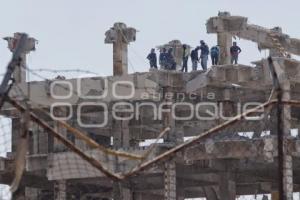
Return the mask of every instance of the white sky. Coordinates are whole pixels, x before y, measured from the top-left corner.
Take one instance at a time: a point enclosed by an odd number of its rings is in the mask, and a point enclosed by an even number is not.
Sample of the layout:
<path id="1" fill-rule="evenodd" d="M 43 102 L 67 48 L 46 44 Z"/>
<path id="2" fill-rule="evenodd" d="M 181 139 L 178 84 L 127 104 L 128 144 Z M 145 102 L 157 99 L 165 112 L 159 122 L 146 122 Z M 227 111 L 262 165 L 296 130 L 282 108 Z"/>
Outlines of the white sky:
<path id="1" fill-rule="evenodd" d="M 31 54 L 28 61 L 29 67 L 34 68 L 69 69 L 81 69 L 93 71 L 101 75 L 112 75 L 112 45 L 104 44 L 104 34 L 115 22 L 120 21 L 139 30 L 136 42 L 131 44 L 129 48 L 129 58 L 133 66 L 129 66 L 129 71 L 148 71 L 148 64 L 145 58 L 150 48 L 167 42 L 174 39 L 178 39 L 193 46 L 198 46 L 200 39 L 205 39 L 210 47 L 216 43 L 216 35 L 207 35 L 205 25 L 206 21 L 209 17 L 217 15 L 218 11 L 229 11 L 234 15 L 241 15 L 249 17 L 249 22 L 268 27 L 281 26 L 285 32 L 294 37 L 300 38 L 300 29 L 294 22 L 300 18 L 299 5 L 299 0 L 267 0 L 263 1 L 259 0 L 244 1 L 238 0 L 114 0 L 107 1 L 101 0 L 53 0 L 49 1 L 33 0 L 1 0 L 0 15 L 0 37 L 10 36 L 15 32 L 26 32 L 39 40 L 37 51 Z M 248 42 L 238 42 L 244 51 L 241 56 L 241 62 L 246 64 L 265 55 L 263 51 L 260 55 L 254 43 Z M 1 74 L 4 70 L 11 55 L 7 49 L 6 41 L 0 40 L 0 56 Z"/>

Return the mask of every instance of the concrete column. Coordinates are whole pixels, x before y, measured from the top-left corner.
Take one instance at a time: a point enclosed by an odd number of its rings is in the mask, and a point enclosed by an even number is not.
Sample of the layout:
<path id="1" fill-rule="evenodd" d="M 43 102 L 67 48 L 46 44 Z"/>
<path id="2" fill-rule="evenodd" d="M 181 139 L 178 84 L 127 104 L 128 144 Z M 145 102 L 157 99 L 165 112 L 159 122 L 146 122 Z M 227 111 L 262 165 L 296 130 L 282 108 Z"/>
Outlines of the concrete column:
<path id="1" fill-rule="evenodd" d="M 175 76 L 174 74 L 166 73 L 165 74 L 163 78 L 165 79 L 165 83 L 163 89 L 163 105 L 162 119 L 164 127 L 170 127 L 171 129 L 164 139 L 166 143 L 173 144 L 178 144 L 183 142 L 184 136 L 183 130 L 180 128 L 180 125 L 176 127 L 176 122 L 172 114 L 172 106 L 177 100 L 178 102 L 176 95 L 178 93 L 182 90 L 181 86 L 183 85 L 183 80 L 182 76 Z"/>
<path id="2" fill-rule="evenodd" d="M 278 89 L 280 89 L 277 95 L 277 98 L 279 102 L 277 106 L 277 116 L 278 120 L 277 123 L 278 161 L 279 194 L 279 198 L 283 200 L 293 200 L 293 165 L 291 152 L 289 152 L 287 144 L 288 144 L 287 139 L 290 135 L 291 125 L 291 106 L 286 104 L 282 104 L 281 100 L 282 101 L 288 101 L 291 99 L 290 94 L 290 88 L 291 88 L 289 80 L 287 79 L 287 75 L 285 71 L 285 68 L 290 66 L 283 65 L 283 60 L 279 59 L 273 60 L 270 64 L 270 69 L 272 72 L 277 74 L 277 76 L 273 76 L 274 81 L 275 85 L 280 85 Z"/>
<path id="3" fill-rule="evenodd" d="M 112 127 L 113 141 L 113 145 L 114 149 L 118 149 L 121 148 L 122 144 L 122 138 L 121 123 L 120 121 L 115 120 L 113 123 Z"/>
<path id="4" fill-rule="evenodd" d="M 128 50 L 127 43 L 123 42 L 122 37 L 122 35 L 121 35 L 117 37 L 117 41 L 113 43 L 113 70 L 114 76 L 119 76 L 124 74 L 128 74 Z M 117 31 L 119 32 L 121 31 Z M 120 34 L 122 33 L 118 33 Z"/>
<path id="5" fill-rule="evenodd" d="M 171 86 L 167 86 L 163 88 L 163 104 L 164 102 L 163 110 L 166 110 L 162 113 L 163 125 L 165 127 L 170 127 L 171 129 L 169 133 L 165 136 L 164 141 L 165 142 L 169 143 L 176 144 L 176 138 L 175 131 L 176 133 L 175 126 L 175 121 L 172 116 L 171 110 L 173 102 L 174 102 L 173 97 L 174 94 L 172 89 Z M 168 79 L 172 78 L 168 76 Z"/>
<path id="6" fill-rule="evenodd" d="M 130 137 L 129 124 L 129 120 L 122 120 L 122 146 L 123 148 L 128 149 L 130 146 Z"/>
<path id="7" fill-rule="evenodd" d="M 220 65 L 224 65 L 231 64 L 231 59 L 230 48 L 232 45 L 232 35 L 228 33 L 219 33 L 218 32 L 217 37 L 218 44 L 220 48 L 220 58 L 219 63 Z"/>
<path id="8" fill-rule="evenodd" d="M 277 110 L 275 107 L 271 109 L 270 114 L 270 119 L 271 123 L 269 124 L 271 124 L 270 131 L 270 135 L 277 135 Z"/>
<path id="9" fill-rule="evenodd" d="M 130 139 L 129 124 L 129 120 L 115 120 L 114 124 L 113 125 L 113 135 L 114 139 L 113 141 L 113 145 L 115 149 L 123 148 L 124 149 L 128 149 L 130 146 Z"/>
<path id="10" fill-rule="evenodd" d="M 184 188 L 179 188 L 177 183 L 176 193 L 177 199 L 178 200 L 184 200 L 185 199 L 185 195 Z"/>
<path id="11" fill-rule="evenodd" d="M 115 23 L 113 27 L 105 33 L 106 37 L 105 39 L 105 43 L 112 43 L 113 45 L 113 72 L 114 76 L 120 76 L 128 74 L 128 47 L 129 43 L 135 41 L 136 39 L 136 30 L 133 28 L 127 28 L 126 24 L 122 23 Z"/>
<path id="12" fill-rule="evenodd" d="M 21 60 L 22 58 L 21 65 L 16 68 L 15 69 L 14 74 L 13 72 L 13 77 L 17 84 L 18 83 L 26 82 L 26 55 L 25 53 L 21 55 Z"/>
<path id="13" fill-rule="evenodd" d="M 176 190 L 176 164 L 174 160 L 170 161 L 165 163 L 164 182 L 165 180 L 165 188 L 164 195 L 165 195 L 164 199 L 167 200 L 175 200 L 177 199 Z"/>
<path id="14" fill-rule="evenodd" d="M 284 167 L 283 176 L 284 190 L 286 195 L 285 198 L 287 200 L 292 200 L 293 198 L 293 167 L 292 156 L 288 154 L 284 156 Z"/>
<path id="15" fill-rule="evenodd" d="M 224 172 L 220 177 L 220 181 L 219 185 L 220 191 L 220 196 L 222 200 L 235 200 L 236 198 L 236 186 L 235 181 L 234 181 L 231 173 L 227 172 Z"/>
<path id="16" fill-rule="evenodd" d="M 67 200 L 67 187 L 66 182 L 65 180 L 61 180 L 56 182 L 55 181 L 54 188 L 54 192 L 55 200 Z"/>
<path id="17" fill-rule="evenodd" d="M 32 51 L 36 50 L 35 49 L 35 45 L 37 40 L 33 38 L 28 38 L 25 45 L 23 54 L 21 54 L 21 66 L 18 66 L 15 70 L 13 74 L 13 78 L 14 78 L 16 83 L 21 83 L 26 82 L 26 68 L 25 70 L 26 64 L 26 55 Z M 15 32 L 14 37 L 5 37 L 4 40 L 6 40 L 8 43 L 8 47 L 11 52 L 14 52 L 16 49 L 18 42 L 21 37 L 21 33 L 16 33 Z"/>
<path id="18" fill-rule="evenodd" d="M 113 199 L 116 200 L 133 200 L 133 196 L 132 192 L 129 188 L 125 188 L 123 187 L 121 182 L 119 182 L 115 181 L 113 184 Z"/>
<path id="19" fill-rule="evenodd" d="M 122 200 L 132 200 L 132 193 L 130 189 L 124 188 L 122 189 L 122 193 L 123 197 Z"/>
<path id="20" fill-rule="evenodd" d="M 12 194 L 12 198 L 10 199 L 15 200 L 26 200 L 26 191 L 25 193 L 26 188 L 24 187 L 19 187 L 17 191 Z"/>
<path id="21" fill-rule="evenodd" d="M 54 141 L 53 148 L 54 152 L 62 152 L 67 150 L 67 147 L 55 138 L 54 137 Z M 66 128 L 62 127 L 58 122 L 54 121 L 54 129 L 59 133 L 63 135 L 64 135 L 65 138 L 67 138 L 67 132 Z M 61 117 L 65 116 L 67 111 L 66 108 L 60 108 L 56 110 L 54 110 L 55 114 L 55 116 L 59 116 Z"/>
<path id="22" fill-rule="evenodd" d="M 17 150 L 18 144 L 18 140 L 20 137 L 21 123 L 21 119 L 19 118 L 13 118 L 12 121 L 12 135 L 11 150 L 14 154 Z"/>
<path id="23" fill-rule="evenodd" d="M 291 123 L 291 110 L 290 105 L 284 105 L 282 114 L 281 119 L 283 123 L 283 129 L 284 139 L 283 143 L 284 147 L 283 160 L 283 181 L 284 189 L 283 187 L 284 195 L 284 199 L 287 200 L 292 200 L 293 198 L 293 162 L 291 153 L 288 150 L 287 143 L 287 139 L 290 135 Z M 289 101 L 290 99 L 290 85 L 289 81 L 287 81 L 282 84 L 282 88 L 283 92 L 282 97 L 283 101 Z"/>
<path id="24" fill-rule="evenodd" d="M 214 187 L 210 186 L 206 187 L 203 188 L 205 195 L 206 199 L 209 200 L 219 200 L 217 193 L 217 192 Z"/>

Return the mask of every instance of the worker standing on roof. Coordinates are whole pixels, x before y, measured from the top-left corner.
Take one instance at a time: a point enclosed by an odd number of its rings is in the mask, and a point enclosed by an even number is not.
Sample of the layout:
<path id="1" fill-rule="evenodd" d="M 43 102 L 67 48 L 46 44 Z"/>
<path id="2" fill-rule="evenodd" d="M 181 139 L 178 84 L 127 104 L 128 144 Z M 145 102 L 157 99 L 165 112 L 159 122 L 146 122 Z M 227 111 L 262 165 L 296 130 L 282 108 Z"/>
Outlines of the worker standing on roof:
<path id="1" fill-rule="evenodd" d="M 207 70 L 207 65 L 209 52 L 209 48 L 207 44 L 202 40 L 200 42 L 200 48 L 201 52 L 200 56 L 202 69 L 205 71 Z"/>
<path id="2" fill-rule="evenodd" d="M 148 59 L 150 64 L 150 68 L 154 68 L 157 69 L 157 57 L 155 51 L 155 49 L 151 49 L 151 52 L 148 54 L 147 59 Z"/>
<path id="3" fill-rule="evenodd" d="M 182 60 L 183 58 L 183 63 L 181 71 L 183 72 L 187 72 L 188 70 L 188 61 L 189 55 L 190 53 L 188 47 L 187 49 L 187 45 L 184 44 L 182 47 L 183 49 L 183 53 Z"/>
<path id="4" fill-rule="evenodd" d="M 241 52 L 242 51 L 240 47 L 236 45 L 238 44 L 235 42 L 233 42 L 233 46 L 230 48 L 231 58 L 231 64 L 238 64 L 238 59 L 239 55 Z"/>
<path id="5" fill-rule="evenodd" d="M 215 45 L 217 46 L 213 46 L 210 51 L 212 63 L 212 65 L 218 65 L 220 50 L 219 45 Z"/>
<path id="6" fill-rule="evenodd" d="M 162 48 L 160 51 L 159 58 L 159 63 L 161 67 L 161 69 L 166 69 L 166 56 L 167 52 L 166 54 L 166 48 Z"/>
<path id="7" fill-rule="evenodd" d="M 196 47 L 193 51 L 192 49 L 191 56 L 192 66 L 192 70 L 195 71 L 197 70 L 199 60 L 198 56 L 198 52 L 200 48 L 198 47 Z"/>
<path id="8" fill-rule="evenodd" d="M 173 54 L 172 55 L 173 49 L 171 48 L 169 49 L 168 50 L 168 51 L 166 55 L 166 61 L 167 65 L 166 63 L 167 67 L 165 67 L 169 70 L 176 70 L 176 64 Z"/>

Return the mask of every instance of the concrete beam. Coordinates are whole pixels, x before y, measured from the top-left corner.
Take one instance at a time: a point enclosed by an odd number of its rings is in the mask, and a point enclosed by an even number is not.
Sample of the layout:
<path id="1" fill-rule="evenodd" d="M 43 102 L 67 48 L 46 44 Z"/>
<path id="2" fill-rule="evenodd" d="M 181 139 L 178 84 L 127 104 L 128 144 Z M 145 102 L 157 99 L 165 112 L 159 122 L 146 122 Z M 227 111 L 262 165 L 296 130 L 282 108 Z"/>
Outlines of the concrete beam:
<path id="1" fill-rule="evenodd" d="M 220 181 L 219 185 L 220 191 L 220 198 L 221 196 L 223 200 L 235 200 L 236 198 L 236 184 L 234 178 L 232 174 L 228 172 L 226 172 L 220 176 Z"/>
<path id="2" fill-rule="evenodd" d="M 293 54 L 300 55 L 300 51 L 298 47 L 299 47 L 300 41 L 299 39 L 290 38 L 287 34 L 283 34 L 282 32 L 278 31 L 279 27 L 276 27 L 272 29 L 268 29 L 260 26 L 249 24 L 247 23 L 248 19 L 244 17 L 238 16 L 232 16 L 228 12 L 224 13 L 219 13 L 219 16 L 210 18 L 207 23 L 207 33 L 218 33 L 216 34 L 225 33 L 231 34 L 240 38 L 252 41 L 258 44 L 259 49 L 277 49 L 276 44 L 274 42 L 274 38 L 278 39 L 278 41 L 285 51 L 289 52 Z"/>

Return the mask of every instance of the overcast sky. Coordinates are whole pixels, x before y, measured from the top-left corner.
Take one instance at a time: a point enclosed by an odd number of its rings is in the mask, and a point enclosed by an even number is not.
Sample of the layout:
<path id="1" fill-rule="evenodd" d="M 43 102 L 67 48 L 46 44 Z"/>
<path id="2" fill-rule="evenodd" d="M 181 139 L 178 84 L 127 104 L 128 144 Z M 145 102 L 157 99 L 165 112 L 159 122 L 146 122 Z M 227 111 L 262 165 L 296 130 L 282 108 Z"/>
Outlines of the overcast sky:
<path id="1" fill-rule="evenodd" d="M 25 32 L 39 40 L 36 51 L 29 56 L 28 66 L 32 68 L 47 68 L 60 70 L 71 69 L 79 69 L 92 71 L 102 75 L 112 75 L 112 45 L 104 44 L 104 33 L 116 22 L 123 22 L 139 31 L 137 35 L 137 41 L 131 44 L 129 48 L 130 72 L 148 70 L 148 65 L 145 58 L 150 48 L 166 43 L 171 40 L 178 39 L 192 46 L 197 46 L 202 38 L 211 46 L 216 44 L 216 35 L 210 35 L 206 34 L 205 22 L 209 17 L 217 15 L 218 11 L 230 11 L 232 15 L 239 15 L 248 17 L 251 23 L 267 27 L 281 26 L 284 32 L 300 39 L 300 28 L 297 22 L 300 18 L 299 8 L 300 4 L 299 0 L 195 0 L 75 0 L 1 0 L 0 13 L 0 37 L 12 36 L 14 32 Z M 259 53 L 254 43 L 242 41 L 238 41 L 243 51 L 241 55 L 241 63 L 246 64 L 265 56 L 265 52 Z M 6 66 L 12 54 L 8 51 L 6 41 L 0 39 L 0 73 L 5 72 Z M 51 78 L 52 74 L 44 74 Z"/>
<path id="2" fill-rule="evenodd" d="M 0 37 L 9 36 L 18 31 L 27 33 L 39 40 L 36 51 L 29 56 L 28 66 L 32 68 L 73 69 L 81 69 L 93 71 L 101 75 L 112 75 L 112 45 L 104 44 L 104 33 L 116 22 L 123 22 L 139 30 L 136 42 L 132 43 L 129 48 L 130 72 L 148 70 L 148 65 L 145 58 L 150 48 L 167 42 L 174 39 L 178 39 L 185 43 L 195 46 L 199 44 L 200 39 L 205 39 L 210 47 L 216 43 L 216 35 L 210 35 L 206 34 L 205 22 L 209 17 L 217 15 L 218 11 L 230 11 L 232 15 L 240 15 L 249 17 L 249 22 L 267 27 L 281 26 L 285 32 L 294 37 L 300 38 L 300 32 L 299 25 L 294 22 L 300 18 L 299 5 L 299 0 L 253 0 L 249 1 L 239 0 L 114 0 L 105 1 L 101 0 L 53 0 L 49 1 L 33 0 L 1 0 L 0 15 Z M 259 53 L 252 42 L 238 42 L 243 50 L 241 57 L 241 62 L 248 65 L 251 61 L 265 56 L 265 52 Z M 1 68 L 0 73 L 4 71 L 11 55 L 7 48 L 6 41 L 0 40 L 0 60 Z"/>

